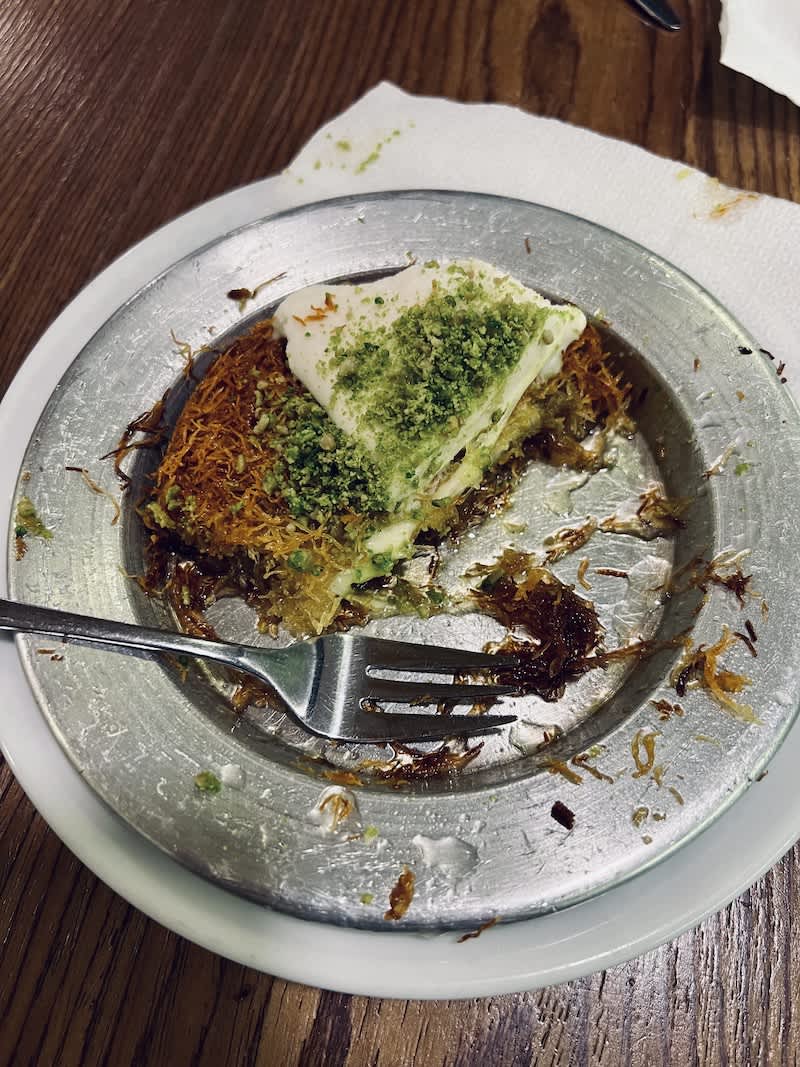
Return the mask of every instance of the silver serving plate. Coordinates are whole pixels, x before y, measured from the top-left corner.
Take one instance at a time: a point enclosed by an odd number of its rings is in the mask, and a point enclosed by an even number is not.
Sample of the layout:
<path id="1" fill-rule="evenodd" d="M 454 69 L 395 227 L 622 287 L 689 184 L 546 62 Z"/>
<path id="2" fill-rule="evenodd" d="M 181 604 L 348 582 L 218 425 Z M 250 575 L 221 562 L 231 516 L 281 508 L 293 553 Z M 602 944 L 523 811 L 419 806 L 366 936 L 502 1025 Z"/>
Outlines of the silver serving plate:
<path id="1" fill-rule="evenodd" d="M 413 903 L 400 928 L 471 928 L 497 915 L 508 921 L 561 908 L 600 893 L 663 859 L 713 821 L 763 770 L 793 721 L 800 697 L 800 637 L 790 599 L 798 525 L 799 413 L 766 356 L 709 294 L 671 265 L 613 232 L 557 211 L 506 198 L 446 192 L 403 192 L 333 200 L 277 215 L 237 231 L 174 265 L 113 314 L 67 371 L 42 415 L 25 457 L 17 494 L 30 496 L 56 536 L 47 544 L 32 538 L 23 561 L 9 563 L 11 593 L 17 599 L 149 625 L 173 626 L 162 604 L 147 598 L 128 576 L 141 571 L 146 536 L 133 508 L 157 456 L 142 450 L 127 464 L 134 483 L 115 525 L 111 503 L 64 466 L 86 467 L 95 482 L 119 496 L 107 453 L 127 423 L 169 390 L 168 416 L 174 417 L 187 396 L 183 356 L 170 334 L 193 347 L 222 347 L 291 292 L 310 283 L 377 276 L 404 267 L 409 258 L 481 257 L 552 296 L 573 302 L 595 316 L 636 390 L 637 437 L 615 441 L 606 469 L 587 481 L 543 465 L 531 464 L 508 509 L 444 552 L 440 578 L 453 593 L 464 589 L 464 571 L 509 546 L 536 552 L 558 529 L 630 510 L 645 487 L 658 480 L 670 494 L 691 498 L 684 531 L 648 542 L 623 534 L 596 534 L 585 547 L 554 565 L 559 576 L 574 583 L 582 557 L 610 648 L 640 636 L 666 637 L 689 629 L 693 644 L 717 642 L 724 624 L 740 632 L 749 618 L 759 634 L 756 659 L 741 641 L 724 656 L 724 666 L 752 679 L 742 698 L 757 711 L 759 725 L 743 725 L 697 689 L 679 700 L 686 714 L 664 720 L 652 701 L 678 699 L 669 679 L 680 648 L 584 676 L 554 705 L 531 696 L 508 702 L 521 720 L 457 774 L 403 783 L 381 781 L 362 761 L 391 756 L 385 749 L 354 749 L 308 736 L 278 713 L 252 708 L 239 718 L 230 711 L 226 678 L 192 663 L 183 679 L 172 665 L 70 647 L 54 660 L 43 639 L 18 639 L 30 683 L 57 738 L 88 783 L 124 819 L 181 863 L 234 891 L 306 918 L 384 929 L 390 891 L 406 865 L 417 875 Z M 368 628 L 377 634 L 477 648 L 503 631 L 483 615 L 463 613 L 424 620 L 406 617 L 375 620 Z M 708 559 L 724 550 L 739 554 L 758 594 L 741 607 L 729 590 L 717 586 L 664 599 L 657 589 L 700 554 Z M 244 604 L 228 599 L 211 613 L 223 637 L 265 642 Z M 654 769 L 639 774 L 632 752 L 635 738 L 655 732 Z M 274 278 L 242 312 L 225 294 Z M 218 796 L 198 792 L 193 776 L 209 768 L 224 781 Z M 351 813 L 338 824 L 331 818 L 330 792 L 346 793 Z M 570 832 L 550 815 L 557 800 L 575 813 Z M 557 770 L 583 752 L 601 776 L 569 763 L 570 780 Z M 593 573 L 598 565 L 627 572 L 628 578 Z"/>

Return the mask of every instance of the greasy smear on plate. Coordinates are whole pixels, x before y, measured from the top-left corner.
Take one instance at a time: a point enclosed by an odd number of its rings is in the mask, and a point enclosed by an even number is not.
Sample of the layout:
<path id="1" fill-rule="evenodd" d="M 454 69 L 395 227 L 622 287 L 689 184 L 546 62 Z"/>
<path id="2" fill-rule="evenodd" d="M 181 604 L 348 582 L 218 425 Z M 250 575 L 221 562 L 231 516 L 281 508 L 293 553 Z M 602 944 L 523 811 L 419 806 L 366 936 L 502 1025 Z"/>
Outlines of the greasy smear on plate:
<path id="1" fill-rule="evenodd" d="M 739 191 L 726 199 L 716 202 L 709 212 L 708 216 L 710 220 L 719 220 L 727 216 L 737 209 L 741 209 L 744 205 L 758 199 L 758 194 L 746 191 Z"/>

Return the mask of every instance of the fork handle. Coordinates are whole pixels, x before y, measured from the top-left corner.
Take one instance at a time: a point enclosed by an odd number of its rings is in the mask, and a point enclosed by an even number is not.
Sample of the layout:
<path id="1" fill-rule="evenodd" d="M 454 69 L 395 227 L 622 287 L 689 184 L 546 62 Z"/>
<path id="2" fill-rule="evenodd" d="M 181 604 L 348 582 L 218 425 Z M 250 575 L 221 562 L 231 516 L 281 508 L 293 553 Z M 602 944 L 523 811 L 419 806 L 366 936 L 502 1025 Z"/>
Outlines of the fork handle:
<path id="1" fill-rule="evenodd" d="M 239 646 L 175 632 L 97 618 L 45 607 L 31 605 L 0 599 L 0 630 L 42 634 L 66 642 L 82 644 L 125 652 L 136 650 L 144 652 L 170 652 L 182 655 L 194 655 L 236 667 L 243 651 Z"/>
<path id="2" fill-rule="evenodd" d="M 211 660 L 252 675 L 271 686 L 295 715 L 305 708 L 315 689 L 320 665 L 314 642 L 299 642 L 281 649 L 254 649 L 250 646 L 195 637 L 179 632 L 146 627 L 81 615 L 60 610 L 0 599 L 0 630 L 42 634 L 67 642 L 102 648 L 124 653 L 149 652 L 168 652 Z"/>

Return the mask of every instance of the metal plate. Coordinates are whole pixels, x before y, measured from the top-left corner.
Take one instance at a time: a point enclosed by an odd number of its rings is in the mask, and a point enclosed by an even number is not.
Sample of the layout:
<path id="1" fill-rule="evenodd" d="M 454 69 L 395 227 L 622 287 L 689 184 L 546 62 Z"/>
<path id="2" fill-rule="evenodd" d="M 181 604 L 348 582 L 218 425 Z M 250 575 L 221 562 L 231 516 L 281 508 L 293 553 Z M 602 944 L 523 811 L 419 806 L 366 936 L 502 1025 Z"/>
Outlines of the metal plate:
<path id="1" fill-rule="evenodd" d="M 18 490 L 31 496 L 56 533 L 51 544 L 33 542 L 23 562 L 10 564 L 12 594 L 20 599 L 150 624 L 170 625 L 162 611 L 121 574 L 140 565 L 143 535 L 127 500 L 122 524 L 111 526 L 111 508 L 64 465 L 86 466 L 96 481 L 114 491 L 112 473 L 97 458 L 114 445 L 122 427 L 179 380 L 183 362 L 168 332 L 194 346 L 223 342 L 289 292 L 305 284 L 398 269 L 409 251 L 425 258 L 477 255 L 510 271 L 525 282 L 610 319 L 629 373 L 648 397 L 636 412 L 642 431 L 632 446 L 621 441 L 617 466 L 572 492 L 546 483 L 563 476 L 532 467 L 510 514 L 484 528 L 447 566 L 456 582 L 467 556 L 485 558 L 505 542 L 536 544 L 549 532 L 629 502 L 655 473 L 672 493 L 692 497 L 688 528 L 672 541 L 644 542 L 598 535 L 581 551 L 596 565 L 638 570 L 639 583 L 589 577 L 612 643 L 621 626 L 670 635 L 691 625 L 693 643 L 717 641 L 723 622 L 738 629 L 749 616 L 759 629 L 758 660 L 742 645 L 726 655 L 725 666 L 753 679 L 747 696 L 762 724 L 743 727 L 698 691 L 681 701 L 687 713 L 663 723 L 650 700 L 676 697 L 666 682 L 676 651 L 645 661 L 622 676 L 590 675 L 557 706 L 527 701 L 524 718 L 569 727 L 564 740 L 537 754 L 535 727 L 494 743 L 461 775 L 392 789 L 373 783 L 355 789 L 355 816 L 331 833 L 318 816 L 326 762 L 309 762 L 308 753 L 351 767 L 360 756 L 345 749 L 325 750 L 273 716 L 254 713 L 234 721 L 216 678 L 194 669 L 183 684 L 161 664 L 70 648 L 61 662 L 39 653 L 41 639 L 21 642 L 27 673 L 55 734 L 89 783 L 129 823 L 189 867 L 234 890 L 303 916 L 383 929 L 388 896 L 404 864 L 416 870 L 418 888 L 403 927 L 472 926 L 497 914 L 509 920 L 564 906 L 604 890 L 663 858 L 705 826 L 758 775 L 791 723 L 798 703 L 797 636 L 783 582 L 797 529 L 798 418 L 795 408 L 754 344 L 711 298 L 681 273 L 638 246 L 585 221 L 521 202 L 471 194 L 401 193 L 333 201 L 273 217 L 227 237 L 171 268 L 115 314 L 78 357 L 54 393 L 37 427 L 22 468 L 31 475 Z M 647 593 L 651 575 L 728 548 L 748 552 L 747 571 L 771 610 L 763 623 L 755 599 L 742 611 L 728 591 L 716 587 L 706 605 L 689 595 L 658 605 Z M 475 615 L 429 621 L 390 620 L 375 629 L 428 640 L 481 643 L 489 632 Z M 585 774 L 578 785 L 550 773 L 544 761 L 586 751 L 592 744 L 605 746 L 596 764 L 613 782 Z M 630 744 L 639 730 L 655 732 L 661 776 L 637 775 Z M 243 321 L 224 294 L 231 288 L 254 285 L 283 271 Z M 230 782 L 216 798 L 199 795 L 191 782 L 197 770 L 225 768 Z M 246 614 L 226 604 L 220 627 L 230 635 L 251 630 Z M 575 827 L 569 834 L 550 817 L 557 798 L 575 811 Z M 730 451 L 721 475 L 705 479 L 702 472 Z M 576 557 L 562 564 L 563 576 L 575 576 Z M 631 817 L 641 807 L 649 813 L 638 827 Z M 138 480 L 147 474 L 144 459 L 134 466 Z"/>

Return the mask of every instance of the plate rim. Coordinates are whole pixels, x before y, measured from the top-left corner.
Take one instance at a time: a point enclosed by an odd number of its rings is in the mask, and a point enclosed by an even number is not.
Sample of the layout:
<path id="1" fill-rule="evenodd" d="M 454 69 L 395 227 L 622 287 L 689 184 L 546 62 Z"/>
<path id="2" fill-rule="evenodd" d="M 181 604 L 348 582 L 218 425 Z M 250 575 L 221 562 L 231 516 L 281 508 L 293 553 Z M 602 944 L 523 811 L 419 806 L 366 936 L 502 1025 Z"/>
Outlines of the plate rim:
<path id="1" fill-rule="evenodd" d="M 84 304 L 88 311 L 99 296 L 101 306 L 109 306 L 102 303 L 102 290 L 107 287 L 112 291 L 120 292 L 125 283 L 126 268 L 137 265 L 133 262 L 146 258 L 145 253 L 150 254 L 155 253 L 158 248 L 163 256 L 164 238 L 173 238 L 177 230 L 185 226 L 187 220 L 191 219 L 192 224 L 202 222 L 211 232 L 214 227 L 215 206 L 220 207 L 228 196 L 240 196 L 246 214 L 250 214 L 249 208 L 255 208 L 259 217 L 264 217 L 263 205 L 257 208 L 255 202 L 258 198 L 257 194 L 268 190 L 270 183 L 277 179 L 268 179 L 254 185 L 219 198 L 195 209 L 191 212 L 170 223 L 137 245 L 109 267 L 83 290 L 58 317 L 39 342 L 23 365 L 11 386 L 0 408 L 5 416 L 0 434 L 0 439 L 8 436 L 7 430 L 15 423 L 13 403 L 18 394 L 35 374 L 34 366 L 38 369 L 47 357 L 47 350 L 59 334 L 63 334 L 65 328 L 69 326 L 68 320 L 75 315 L 78 310 L 84 311 Z M 150 899 L 150 895 L 138 887 L 133 892 L 128 888 L 119 887 L 119 880 L 113 877 L 113 871 L 103 862 L 103 858 L 94 854 L 89 844 L 73 833 L 69 825 L 69 820 L 60 818 L 60 812 L 48 802 L 47 789 L 42 787 L 42 783 L 34 781 L 36 776 L 33 770 L 25 761 L 25 755 L 15 743 L 13 737 L 6 729 L 7 719 L 0 712 L 0 732 L 3 738 L 3 747 L 12 768 L 28 793 L 43 813 L 47 812 L 48 821 L 59 830 L 61 836 L 85 862 L 103 878 L 144 910 L 169 925 L 183 927 L 178 931 L 203 943 L 211 937 L 210 931 L 187 930 L 185 922 L 179 921 L 178 916 L 172 915 L 172 922 L 164 918 L 162 910 Z M 667 938 L 679 929 L 696 921 L 728 899 L 743 885 L 735 877 L 729 879 L 725 890 L 720 886 L 714 902 L 707 908 L 690 909 L 679 918 L 674 916 L 672 926 L 662 923 L 657 932 L 652 935 L 651 945 Z M 545 979 L 537 980 L 537 984 L 545 984 L 554 980 L 563 980 L 567 977 L 573 977 L 578 973 L 586 973 L 581 967 L 591 970 L 600 965 L 599 960 L 605 956 L 604 966 L 617 961 L 613 959 L 614 950 L 607 947 L 605 951 L 593 954 L 592 961 L 596 966 L 589 966 L 589 961 L 585 959 L 582 963 L 574 961 L 570 964 L 564 964 Z M 773 843 L 771 850 L 763 850 L 762 863 L 750 866 L 747 878 L 757 877 L 794 838 L 797 834 L 793 827 L 791 831 L 769 836 Z M 655 871 L 646 872 L 633 881 L 611 890 L 600 898 L 583 904 L 560 914 L 567 915 L 571 912 L 589 908 L 593 905 L 617 894 L 625 888 L 649 878 L 653 873 L 657 873 L 660 868 Z M 513 977 L 507 976 L 493 979 L 495 988 L 489 988 L 488 992 L 510 991 L 511 989 L 530 988 L 530 985 L 518 985 L 522 973 Z M 422 996 L 429 995 L 442 995 L 441 986 L 441 976 L 439 976 L 439 990 L 435 993 L 426 993 L 419 989 L 418 985 L 406 992 L 395 983 L 395 991 L 385 987 L 381 990 L 385 995 L 399 996 L 406 995 Z M 310 978 L 296 973 L 291 975 L 299 980 L 312 981 L 330 988 L 345 988 L 353 979 L 345 980 L 345 986 L 336 981 L 327 981 L 320 975 Z M 618 946 L 617 953 L 623 953 L 618 959 L 625 958 L 626 949 L 632 949 L 631 954 L 648 946 L 646 937 L 640 937 L 638 944 L 626 938 L 626 944 Z M 393 942 L 400 943 L 399 939 L 425 940 L 430 939 L 430 935 L 405 934 L 398 931 L 389 935 Z M 382 939 L 388 935 L 358 931 L 345 931 L 340 928 L 335 928 L 338 933 L 351 936 L 355 934 L 372 939 Z M 543 925 L 552 918 L 548 916 L 543 919 L 533 919 L 518 923 L 508 929 L 513 929 L 518 936 L 520 927 L 535 924 Z M 67 352 L 68 359 L 62 358 L 59 372 L 59 376 L 74 358 L 70 353 L 69 343 L 72 339 L 67 333 L 67 343 L 62 350 Z M 460 995 L 469 996 L 476 995 L 475 987 L 460 993 L 456 991 L 456 987 L 464 985 L 463 975 L 460 982 L 456 981 L 455 986 L 445 995 L 456 996 Z M 691 849 L 698 844 L 697 840 L 684 846 L 679 853 L 665 862 L 673 865 L 687 849 Z M 279 918 L 290 923 L 299 923 L 305 926 L 315 925 L 306 920 L 294 919 L 284 916 L 276 917 L 275 913 L 270 913 L 272 919 Z M 9 451 L 5 451 L 2 469 L 4 484 L 8 483 L 8 463 Z M 290 961 L 284 961 L 284 970 L 275 967 L 273 961 L 264 968 L 279 973 L 286 973 L 286 968 L 290 968 Z M 363 985 L 358 988 L 349 988 L 345 991 L 376 992 L 374 983 L 366 990 Z M 8 664 L 7 647 L 3 646 L 3 654 L 4 674 Z M 755 790 L 751 790 L 736 803 L 737 808 L 753 794 Z M 230 951 L 226 952 L 225 946 L 209 945 L 224 954 L 232 955 Z M 217 893 L 221 893 L 227 896 L 232 895 L 213 887 L 207 887 Z M 196 242 L 187 249 L 189 253 L 195 247 L 205 247 Z M 248 905 L 248 907 L 255 907 L 261 912 L 267 911 L 260 905 Z M 786 748 L 787 742 L 784 742 L 784 749 L 773 759 L 774 764 Z M 732 812 L 730 808 L 720 819 L 729 818 Z M 716 826 L 719 826 L 719 821 L 704 836 L 713 834 Z M 198 876 L 183 872 L 189 879 L 196 880 Z M 10 463 L 12 478 L 16 475 L 16 468 Z M 480 942 L 470 943 L 476 946 L 489 940 L 483 937 Z M 259 221 L 252 217 L 244 226 Z M 499 929 L 493 943 L 501 940 Z M 769 791 L 758 786 L 762 796 Z M 207 243 L 212 243 L 215 239 L 212 232 Z M 693 285 L 703 289 L 695 280 L 691 279 Z M 97 804 L 102 806 L 102 802 L 92 794 Z M 106 311 L 99 325 L 109 316 Z M 6 507 L 10 505 L 10 493 L 9 499 L 3 503 Z M 460 956 L 466 959 L 466 954 L 462 948 Z M 354 196 L 346 199 L 361 199 L 364 197 Z M 790 733 L 798 734 L 797 728 L 793 728 Z M 40 715 L 34 703 L 33 711 Z M 775 847 L 780 848 L 780 852 L 772 852 Z M 477 980 L 479 986 L 482 980 L 479 974 Z M 139 836 L 136 832 L 130 829 L 129 833 Z M 230 230 L 226 230 L 217 236 L 222 236 Z M 473 956 L 478 949 L 471 949 Z M 113 305 L 114 309 L 119 306 L 119 302 Z M 49 396 L 49 391 L 46 392 L 45 401 Z M 414 190 L 404 190 L 403 192 L 410 193 Z M 546 208 L 551 211 L 558 211 L 558 209 Z M 452 192 L 463 192 L 463 190 L 452 190 Z M 168 263 L 162 270 L 170 268 Z M 731 885 L 735 883 L 736 887 L 731 890 Z M 241 961 L 252 963 L 251 959 Z M 242 193 L 246 193 L 250 193 L 242 198 Z M 111 812 L 104 811 L 107 817 Z M 148 845 L 148 848 L 155 850 L 153 846 Z M 15 443 L 20 442 L 17 435 Z M 763 835 L 759 840 L 764 841 Z M 390 980 L 389 987 L 393 986 Z M 68 759 L 62 754 L 64 760 Z M 96 811 L 95 816 L 100 817 Z M 481 193 L 486 196 L 491 194 Z M 487 985 L 492 985 L 491 980 Z M 52 739 L 54 745 L 57 743 Z M 238 958 L 234 953 L 234 958 Z"/>
<path id="2" fill-rule="evenodd" d="M 138 410 L 149 405 L 179 373 L 175 358 L 148 376 L 149 350 L 159 351 L 158 326 L 139 329 L 142 323 L 161 323 L 165 310 L 178 331 L 197 345 L 198 323 L 210 319 L 222 328 L 214 340 L 238 333 L 266 312 L 263 305 L 229 323 L 224 290 L 238 283 L 239 273 L 284 268 L 265 305 L 311 280 L 397 263 L 409 228 L 424 220 L 413 239 L 450 256 L 479 237 L 506 268 L 527 278 L 517 234 L 535 233 L 541 248 L 549 247 L 531 284 L 559 293 L 586 307 L 613 307 L 615 323 L 628 343 L 647 350 L 653 373 L 684 398 L 707 464 L 741 427 L 735 416 L 706 424 L 702 396 L 725 395 L 724 382 L 742 371 L 740 353 L 756 351 L 757 343 L 713 296 L 664 258 L 620 234 L 554 208 L 494 194 L 415 189 L 350 195 L 317 201 L 258 219 L 192 251 L 148 282 L 107 319 L 60 382 L 36 428 L 23 465 L 50 471 L 58 454 L 36 453 L 36 440 L 52 444 L 73 417 L 64 399 L 80 397 L 80 411 L 88 404 L 89 420 L 81 431 L 81 448 L 106 451 L 92 415 L 130 387 Z M 366 909 L 352 896 L 352 878 L 391 884 L 401 863 L 411 864 L 419 836 L 434 833 L 425 795 L 411 789 L 399 799 L 371 791 L 369 820 L 385 828 L 389 845 L 375 861 L 340 851 L 338 866 L 348 874 L 330 886 L 313 865 L 327 866 L 327 848 L 295 815 L 318 804 L 320 783 L 295 775 L 290 807 L 284 805 L 280 770 L 226 742 L 225 732 L 172 733 L 162 752 L 147 715 L 134 718 L 128 747 L 120 741 L 105 657 L 93 665 L 70 660 L 68 674 L 54 683 L 31 638 L 24 645 L 24 668 L 45 717 L 75 766 L 114 810 L 158 846 L 206 878 L 302 918 L 381 929 L 380 908 Z M 673 793 L 669 822 L 656 834 L 633 832 L 625 811 L 653 803 L 641 774 L 616 774 L 613 803 L 608 804 L 604 786 L 587 779 L 574 806 L 595 816 L 564 839 L 546 817 L 555 789 L 545 774 L 516 775 L 483 788 L 482 824 L 478 845 L 480 887 L 462 878 L 442 904 L 432 877 L 423 882 L 407 926 L 415 930 L 467 929 L 500 912 L 510 922 L 581 903 L 661 863 L 715 821 L 755 779 L 789 730 L 800 701 L 800 683 L 784 677 L 781 694 L 762 665 L 751 699 L 761 701 L 769 729 L 716 727 L 719 715 L 707 699 L 688 716 L 705 734 L 720 735 L 727 771 L 709 775 L 709 760 L 687 752 L 688 731 L 662 737 L 659 759 L 682 784 Z M 763 396 L 744 425 L 759 443 L 773 425 L 764 397 L 799 431 L 800 417 L 762 359 L 747 365 L 741 384 Z M 115 537 L 100 520 L 97 499 L 65 500 L 65 486 L 44 476 L 57 513 L 66 505 L 68 546 L 88 521 L 101 523 L 96 541 L 107 566 L 127 565 Z M 246 780 L 241 797 L 232 793 L 222 812 L 200 804 L 184 782 L 210 759 L 213 765 L 242 762 Z M 627 759 L 631 740 L 624 727 L 662 734 L 649 706 L 656 694 L 671 700 L 668 672 L 660 674 L 640 694 L 628 720 L 610 729 L 605 759 Z M 745 505 L 755 488 L 731 478 L 712 490 L 716 549 L 740 542 L 741 523 L 720 500 Z M 137 675 L 128 688 L 197 722 L 193 698 L 160 676 Z M 42 567 L 10 569 L 19 598 L 43 599 L 59 563 L 44 553 Z M 774 559 L 786 560 L 785 539 L 772 525 L 763 530 L 755 553 L 771 602 L 776 593 Z M 135 377 L 84 390 L 115 345 Z M 131 597 L 111 582 L 93 602 L 94 612 L 130 618 Z M 436 832 L 460 836 L 464 809 L 453 794 L 433 812 Z M 718 640 L 720 603 L 705 603 L 692 626 L 692 642 Z M 115 730 L 106 739 L 123 762 L 100 755 L 81 739 L 111 716 Z M 84 711 L 85 700 L 72 700 L 61 713 L 61 683 L 72 692 L 89 685 L 106 711 L 100 719 Z M 712 371 L 695 378 L 680 356 L 709 339 Z M 776 500 L 777 470 L 758 462 L 755 500 Z M 562 268 L 587 249 L 582 275 L 591 280 L 586 287 Z M 546 874 L 529 880 L 527 865 L 541 848 Z M 251 828 L 251 840 L 219 829 L 226 820 Z M 352 224 L 360 218 L 378 225 L 365 240 Z M 142 786 L 158 792 L 162 804 L 140 804 Z M 293 851 L 312 859 L 312 869 L 283 861 Z M 131 347 L 121 340 L 132 329 L 139 340 Z M 594 839 L 603 841 L 591 863 L 587 862 Z M 703 486 L 700 469 L 694 469 L 692 485 Z M 632 300 L 619 296 L 629 278 Z M 153 753 L 142 773 L 139 754 Z M 315 234 L 329 235 L 309 252 Z M 129 412 L 114 411 L 123 424 Z M 523 809 L 533 824 L 517 817 Z"/>

